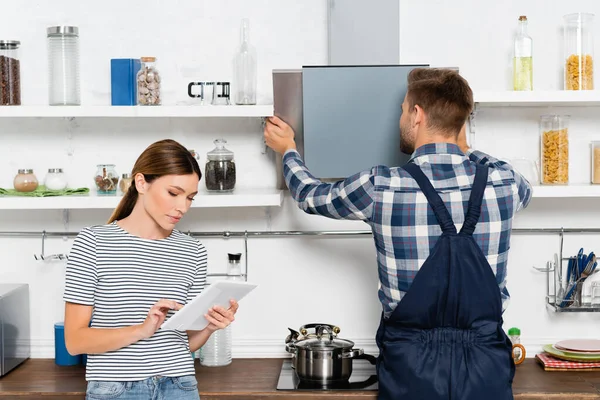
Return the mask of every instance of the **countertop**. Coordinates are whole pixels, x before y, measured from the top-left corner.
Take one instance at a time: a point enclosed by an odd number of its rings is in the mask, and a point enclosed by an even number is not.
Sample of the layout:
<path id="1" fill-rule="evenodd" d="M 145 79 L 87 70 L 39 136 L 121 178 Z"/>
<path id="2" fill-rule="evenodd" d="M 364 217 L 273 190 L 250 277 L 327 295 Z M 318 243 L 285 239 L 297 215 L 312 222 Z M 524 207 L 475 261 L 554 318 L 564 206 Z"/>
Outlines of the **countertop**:
<path id="1" fill-rule="evenodd" d="M 196 374 L 201 400 L 225 399 L 230 400 L 249 400 L 281 398 L 297 400 L 320 399 L 337 400 L 360 399 L 376 399 L 376 391 L 341 391 L 293 392 L 276 390 L 277 383 L 283 359 L 235 359 L 230 366 L 215 368 L 196 366 Z M 82 366 L 66 367 L 56 366 L 53 359 L 30 359 L 0 379 L 0 400 L 10 398 L 19 399 L 84 399 L 86 384 L 84 377 L 86 369 Z M 579 400 L 600 399 L 600 372 L 546 372 L 532 359 L 527 359 L 522 365 L 518 366 L 513 388 L 516 400 L 543 400 L 558 399 Z"/>

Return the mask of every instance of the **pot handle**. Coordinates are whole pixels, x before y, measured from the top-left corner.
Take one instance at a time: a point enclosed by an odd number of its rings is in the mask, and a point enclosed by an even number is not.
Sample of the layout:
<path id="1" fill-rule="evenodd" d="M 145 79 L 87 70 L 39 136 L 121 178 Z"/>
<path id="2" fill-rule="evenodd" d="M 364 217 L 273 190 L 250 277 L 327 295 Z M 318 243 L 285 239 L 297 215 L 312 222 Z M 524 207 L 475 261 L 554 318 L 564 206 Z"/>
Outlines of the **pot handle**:
<path id="1" fill-rule="evenodd" d="M 352 349 L 351 351 L 342 353 L 338 356 L 343 359 L 350 358 L 350 359 L 357 358 L 363 355 L 364 353 L 363 349 Z"/>
<path id="2" fill-rule="evenodd" d="M 286 351 L 289 353 L 295 354 L 296 352 L 297 346 L 296 348 L 295 344 L 290 342 L 291 343 L 286 343 Z"/>
<path id="3" fill-rule="evenodd" d="M 377 357 L 374 356 L 369 354 L 362 354 L 354 358 L 357 359 L 363 359 L 369 361 L 370 364 L 375 365 L 376 365 L 377 361 Z"/>

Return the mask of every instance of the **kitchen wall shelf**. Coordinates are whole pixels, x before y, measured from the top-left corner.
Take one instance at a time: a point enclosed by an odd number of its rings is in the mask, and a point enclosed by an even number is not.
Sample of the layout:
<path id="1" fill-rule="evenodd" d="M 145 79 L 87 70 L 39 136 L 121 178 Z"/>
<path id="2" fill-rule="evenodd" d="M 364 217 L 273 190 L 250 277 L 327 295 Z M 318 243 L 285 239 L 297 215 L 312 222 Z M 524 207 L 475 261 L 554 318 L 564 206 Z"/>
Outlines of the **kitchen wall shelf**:
<path id="1" fill-rule="evenodd" d="M 474 100 L 479 108 L 486 107 L 497 107 L 501 106 L 508 107 L 541 107 L 560 106 L 571 107 L 594 106 L 600 107 L 600 91 L 574 91 L 558 90 L 556 91 L 474 91 Z"/>
<path id="2" fill-rule="evenodd" d="M 98 196 L 94 195 L 84 196 L 73 196 L 39 197 L 0 197 L 0 210 L 42 210 L 65 209 L 71 210 L 76 209 L 115 209 L 122 196 Z M 200 192 L 192 204 L 192 208 L 212 208 L 235 207 L 281 207 L 283 200 L 283 191 L 272 189 L 237 189 L 231 194 L 210 194 L 206 192 Z"/>
<path id="3" fill-rule="evenodd" d="M 558 185 L 554 186 L 548 185 L 541 185 L 533 186 L 533 198 L 589 198 L 600 197 L 600 185 L 583 184 L 577 185 Z"/>
<path id="4" fill-rule="evenodd" d="M 0 107 L 0 118 L 67 118 L 71 117 L 84 118 L 171 118 L 223 117 L 265 117 L 273 115 L 273 105 L 260 105 L 240 106 L 236 105 L 222 106 L 205 105 L 207 106 L 8 106 Z"/>

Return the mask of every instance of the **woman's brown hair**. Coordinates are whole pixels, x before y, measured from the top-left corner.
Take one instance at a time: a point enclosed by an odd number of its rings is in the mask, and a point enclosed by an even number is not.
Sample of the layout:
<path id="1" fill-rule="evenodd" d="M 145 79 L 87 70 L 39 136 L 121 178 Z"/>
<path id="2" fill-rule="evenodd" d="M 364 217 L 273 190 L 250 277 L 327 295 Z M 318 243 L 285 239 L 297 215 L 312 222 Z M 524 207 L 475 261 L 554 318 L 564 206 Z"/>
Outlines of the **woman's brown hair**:
<path id="1" fill-rule="evenodd" d="M 147 147 L 137 159 L 131 172 L 133 178 L 139 173 L 143 174 L 146 182 L 150 183 L 156 179 L 166 175 L 181 175 L 196 174 L 200 180 L 202 176 L 198 163 L 190 151 L 176 141 L 169 139 L 165 139 L 154 143 Z M 133 180 L 131 185 L 109 219 L 108 223 L 123 219 L 130 215 L 138 199 L 138 193 Z"/>

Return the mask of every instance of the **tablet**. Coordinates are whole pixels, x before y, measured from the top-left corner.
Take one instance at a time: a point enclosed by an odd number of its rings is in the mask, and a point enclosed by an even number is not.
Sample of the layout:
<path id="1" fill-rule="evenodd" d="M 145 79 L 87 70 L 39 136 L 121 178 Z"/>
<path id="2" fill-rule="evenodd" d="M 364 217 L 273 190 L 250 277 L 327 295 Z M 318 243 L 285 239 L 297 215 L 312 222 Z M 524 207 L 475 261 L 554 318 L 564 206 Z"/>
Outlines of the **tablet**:
<path id="1" fill-rule="evenodd" d="M 212 283 L 202 292 L 162 324 L 161 329 L 169 330 L 203 330 L 209 323 L 203 316 L 208 313 L 210 308 L 217 305 L 227 309 L 230 307 L 230 298 L 239 301 L 258 286 L 257 285 L 245 282 L 237 281 L 227 281 L 223 280 Z"/>

